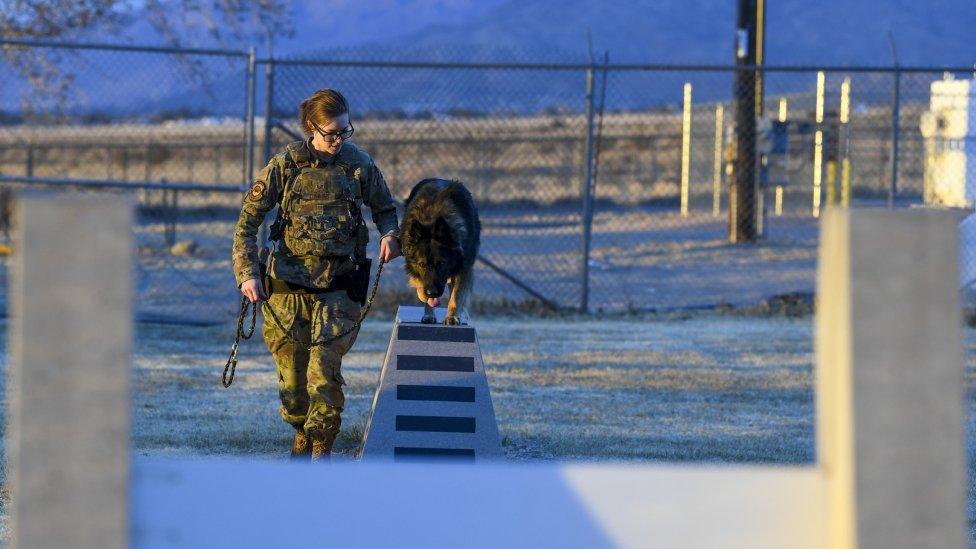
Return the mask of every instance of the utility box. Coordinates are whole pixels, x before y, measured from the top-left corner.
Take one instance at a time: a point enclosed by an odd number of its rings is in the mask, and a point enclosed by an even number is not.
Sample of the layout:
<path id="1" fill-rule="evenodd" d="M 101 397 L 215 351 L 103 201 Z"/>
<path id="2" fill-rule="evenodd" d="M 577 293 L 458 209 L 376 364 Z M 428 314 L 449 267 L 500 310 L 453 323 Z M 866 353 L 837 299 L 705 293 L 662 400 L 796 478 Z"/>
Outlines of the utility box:
<path id="1" fill-rule="evenodd" d="M 950 77 L 931 83 L 930 110 L 922 114 L 920 125 L 921 132 L 925 140 L 924 200 L 927 204 L 972 208 L 976 199 L 976 80 L 955 80 Z"/>

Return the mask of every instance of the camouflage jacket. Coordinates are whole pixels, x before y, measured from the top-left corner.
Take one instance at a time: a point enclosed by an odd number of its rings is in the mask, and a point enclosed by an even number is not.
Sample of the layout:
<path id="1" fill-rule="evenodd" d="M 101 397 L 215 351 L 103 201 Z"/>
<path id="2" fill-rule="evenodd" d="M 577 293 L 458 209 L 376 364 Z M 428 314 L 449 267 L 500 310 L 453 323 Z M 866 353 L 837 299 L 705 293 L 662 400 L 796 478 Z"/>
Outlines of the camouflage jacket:
<path id="1" fill-rule="evenodd" d="M 257 233 L 268 212 L 280 203 L 284 218 L 282 234 L 271 236 L 278 238 L 270 259 L 269 272 L 273 277 L 307 287 L 327 287 L 334 276 L 350 271 L 356 262 L 364 259 L 368 233 L 359 208 L 364 204 L 370 208 L 373 222 L 382 236 L 399 236 L 396 206 L 382 174 L 369 155 L 351 143 L 344 143 L 336 155 L 330 157 L 312 150 L 310 139 L 291 143 L 268 162 L 244 196 L 240 216 L 235 228 L 232 249 L 232 261 L 237 285 L 260 276 L 258 254 Z"/>

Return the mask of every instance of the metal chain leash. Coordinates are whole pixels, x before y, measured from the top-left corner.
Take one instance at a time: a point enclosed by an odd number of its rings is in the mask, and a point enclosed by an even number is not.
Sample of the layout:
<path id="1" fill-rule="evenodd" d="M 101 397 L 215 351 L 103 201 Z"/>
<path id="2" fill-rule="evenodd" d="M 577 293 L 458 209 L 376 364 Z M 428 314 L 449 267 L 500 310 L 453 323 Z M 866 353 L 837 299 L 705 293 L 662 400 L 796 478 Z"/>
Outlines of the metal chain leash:
<path id="1" fill-rule="evenodd" d="M 237 356 L 240 339 L 250 339 L 254 334 L 256 323 L 257 303 L 250 303 L 247 297 L 243 296 L 241 302 L 240 310 L 235 338 L 230 354 L 222 374 L 222 384 L 226 389 L 233 383 L 237 362 Z M 243 327 L 248 305 L 252 307 L 251 324 L 249 330 L 245 335 Z"/>
<path id="2" fill-rule="evenodd" d="M 256 316 L 257 305 L 252 303 L 252 322 L 249 334 L 243 335 L 243 324 L 248 301 L 245 296 L 242 300 L 241 310 L 238 320 L 238 331 L 231 351 L 231 355 L 224 369 L 224 374 L 222 381 L 224 388 L 229 387 L 233 380 L 237 362 L 236 355 L 240 338 L 248 339 L 253 335 Z M 360 327 L 367 316 L 374 302 L 385 261 L 379 261 L 370 295 L 358 321 L 349 328 L 334 336 L 326 338 L 320 338 L 308 344 L 308 348 L 329 344 L 348 335 Z M 290 337 L 271 307 L 265 309 L 270 315 L 274 322 L 288 340 L 295 344 L 304 344 L 291 336 Z M 225 377 L 230 368 L 230 378 Z"/>

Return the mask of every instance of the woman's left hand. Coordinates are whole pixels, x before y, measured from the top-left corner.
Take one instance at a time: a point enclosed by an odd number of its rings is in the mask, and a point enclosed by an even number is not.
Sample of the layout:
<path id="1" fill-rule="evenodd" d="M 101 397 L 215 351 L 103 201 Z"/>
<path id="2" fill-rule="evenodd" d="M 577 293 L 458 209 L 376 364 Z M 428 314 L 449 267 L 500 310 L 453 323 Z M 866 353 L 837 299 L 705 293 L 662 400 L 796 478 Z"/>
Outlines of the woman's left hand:
<path id="1" fill-rule="evenodd" d="M 379 257 L 381 262 L 385 263 L 401 255 L 401 252 L 398 239 L 392 235 L 388 235 L 381 240 Z"/>

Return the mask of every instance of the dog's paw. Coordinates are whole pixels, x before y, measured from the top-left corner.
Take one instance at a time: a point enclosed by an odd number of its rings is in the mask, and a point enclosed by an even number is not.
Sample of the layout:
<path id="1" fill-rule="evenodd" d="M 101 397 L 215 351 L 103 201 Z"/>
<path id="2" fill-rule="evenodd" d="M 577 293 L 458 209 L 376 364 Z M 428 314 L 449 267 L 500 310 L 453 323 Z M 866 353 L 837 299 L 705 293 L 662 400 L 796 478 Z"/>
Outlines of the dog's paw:
<path id="1" fill-rule="evenodd" d="M 459 316 L 455 315 L 451 316 L 450 315 L 445 317 L 444 324 L 447 325 L 458 325 L 462 324 L 461 320 L 460 320 Z"/>
<path id="2" fill-rule="evenodd" d="M 421 323 L 428 324 L 433 324 L 437 323 L 436 317 L 432 314 L 425 314 L 421 319 Z"/>

